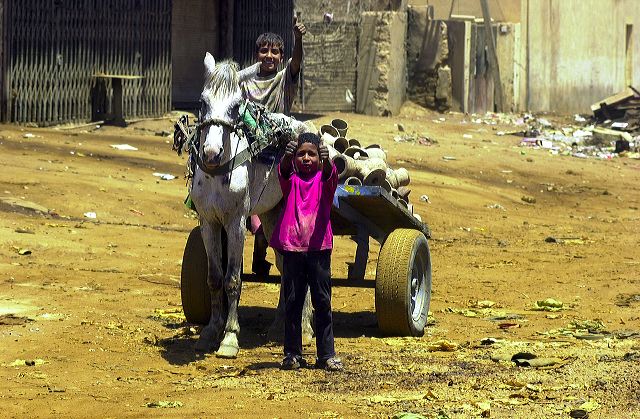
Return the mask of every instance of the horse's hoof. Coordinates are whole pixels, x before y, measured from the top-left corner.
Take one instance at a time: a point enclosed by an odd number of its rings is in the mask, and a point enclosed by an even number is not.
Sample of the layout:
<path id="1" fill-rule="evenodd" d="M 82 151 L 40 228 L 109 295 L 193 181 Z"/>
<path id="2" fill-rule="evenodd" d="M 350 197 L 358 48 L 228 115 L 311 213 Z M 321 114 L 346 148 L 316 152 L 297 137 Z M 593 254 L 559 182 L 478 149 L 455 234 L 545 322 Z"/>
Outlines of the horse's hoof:
<path id="1" fill-rule="evenodd" d="M 228 333 L 225 337 L 215 355 L 220 358 L 236 358 L 239 350 L 239 344 L 236 335 L 233 333 Z"/>
<path id="2" fill-rule="evenodd" d="M 219 349 L 215 352 L 216 357 L 221 358 L 231 359 L 236 358 L 240 348 L 236 347 L 227 345 L 221 345 Z"/>
<path id="3" fill-rule="evenodd" d="M 314 335 L 310 334 L 303 333 L 302 338 L 302 345 L 306 347 L 309 346 L 311 346 L 314 342 L 313 336 Z"/>

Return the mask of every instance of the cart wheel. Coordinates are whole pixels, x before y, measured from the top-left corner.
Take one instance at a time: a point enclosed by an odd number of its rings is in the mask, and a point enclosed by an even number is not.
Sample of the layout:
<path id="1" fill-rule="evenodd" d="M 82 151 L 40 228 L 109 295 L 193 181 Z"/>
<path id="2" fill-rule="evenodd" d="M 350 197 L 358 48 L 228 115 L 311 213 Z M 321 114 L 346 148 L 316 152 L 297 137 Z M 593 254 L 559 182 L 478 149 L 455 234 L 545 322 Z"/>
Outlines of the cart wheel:
<path id="1" fill-rule="evenodd" d="M 193 229 L 189 235 L 184 251 L 181 272 L 181 298 L 184 313 L 187 321 L 191 323 L 205 325 L 209 322 L 211 313 L 211 295 L 207 284 L 208 266 L 207 256 L 199 226 Z"/>
<path id="2" fill-rule="evenodd" d="M 397 335 L 422 336 L 426 325 L 431 296 L 432 277 L 430 255 L 427 239 L 421 231 L 410 229 L 396 229 L 387 238 L 380 252 L 377 267 L 375 297 L 376 314 L 379 327 L 383 333 Z"/>

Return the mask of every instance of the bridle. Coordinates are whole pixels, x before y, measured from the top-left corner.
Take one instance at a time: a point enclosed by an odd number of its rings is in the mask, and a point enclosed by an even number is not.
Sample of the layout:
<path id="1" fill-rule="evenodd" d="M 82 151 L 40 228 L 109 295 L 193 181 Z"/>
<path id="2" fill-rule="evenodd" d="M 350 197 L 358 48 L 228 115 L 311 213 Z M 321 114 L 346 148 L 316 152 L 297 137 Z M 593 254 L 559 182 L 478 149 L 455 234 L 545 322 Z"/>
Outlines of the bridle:
<path id="1" fill-rule="evenodd" d="M 184 148 L 189 151 L 189 156 L 202 171 L 212 176 L 227 174 L 259 154 L 266 148 L 271 145 L 279 147 L 295 135 L 291 127 L 279 124 L 270 118 L 264 106 L 246 100 L 240 105 L 238 116 L 233 122 L 220 118 L 209 118 L 190 126 L 187 115 L 181 116 L 174 126 L 174 141 L 173 148 L 180 156 Z M 228 129 L 230 133 L 239 136 L 243 136 L 247 139 L 248 147 L 222 164 L 214 168 L 207 167 L 202 160 L 200 152 L 200 141 L 203 130 L 212 126 L 218 126 Z M 195 168 L 190 164 L 190 171 L 193 172 Z M 194 173 L 190 173 L 191 178 Z"/>

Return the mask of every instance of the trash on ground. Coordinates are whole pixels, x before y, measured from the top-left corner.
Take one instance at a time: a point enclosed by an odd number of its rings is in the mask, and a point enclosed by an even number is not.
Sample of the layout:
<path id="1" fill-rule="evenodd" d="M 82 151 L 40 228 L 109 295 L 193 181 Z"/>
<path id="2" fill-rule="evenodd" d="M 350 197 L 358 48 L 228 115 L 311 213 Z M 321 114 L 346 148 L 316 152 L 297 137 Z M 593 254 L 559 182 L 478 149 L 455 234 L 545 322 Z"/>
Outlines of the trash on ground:
<path id="1" fill-rule="evenodd" d="M 128 144 L 112 144 L 111 147 L 115 149 L 126 151 L 137 151 L 138 149 Z"/>
<path id="2" fill-rule="evenodd" d="M 446 340 L 440 340 L 435 342 L 427 344 L 427 350 L 430 352 L 436 352 L 440 351 L 447 352 L 451 352 L 457 350 L 459 345 L 453 342 Z"/>
<path id="3" fill-rule="evenodd" d="M 578 237 L 557 237 L 549 236 L 545 238 L 545 242 L 549 243 L 568 244 L 580 245 L 593 242 L 593 241 Z"/>
<path id="4" fill-rule="evenodd" d="M 35 232 L 31 230 L 28 229 L 18 228 L 14 230 L 16 233 L 27 234 L 35 234 Z"/>
<path id="5" fill-rule="evenodd" d="M 46 361 L 42 359 L 25 360 L 21 359 L 17 359 L 10 364 L 6 364 L 6 366 L 37 366 L 45 364 Z"/>
<path id="6" fill-rule="evenodd" d="M 176 176 L 170 174 L 154 172 L 152 176 L 159 177 L 163 180 L 172 180 L 176 178 Z"/>
<path id="7" fill-rule="evenodd" d="M 596 410 L 602 406 L 596 401 L 592 399 L 591 399 L 586 402 L 580 405 L 579 408 L 588 412 L 592 412 Z"/>
<path id="8" fill-rule="evenodd" d="M 84 217 L 92 219 L 96 219 L 97 218 L 97 214 L 94 212 L 86 212 L 82 215 L 84 215 Z"/>
<path id="9" fill-rule="evenodd" d="M 541 311 L 559 311 L 565 309 L 563 302 L 550 298 L 544 300 L 540 300 L 536 301 L 532 310 Z"/>
<path id="10" fill-rule="evenodd" d="M 410 412 L 401 412 L 396 414 L 391 417 L 393 419 L 427 419 L 424 415 L 417 414 Z"/>
<path id="11" fill-rule="evenodd" d="M 173 408 L 182 407 L 183 403 L 179 401 L 158 401 L 156 402 L 150 402 L 145 404 L 146 407 L 153 408 Z"/>
<path id="12" fill-rule="evenodd" d="M 170 309 L 165 310 L 161 309 L 154 309 L 154 313 L 153 313 L 152 317 L 165 320 L 179 321 L 181 322 L 186 320 L 185 316 L 181 308 L 176 308 Z"/>

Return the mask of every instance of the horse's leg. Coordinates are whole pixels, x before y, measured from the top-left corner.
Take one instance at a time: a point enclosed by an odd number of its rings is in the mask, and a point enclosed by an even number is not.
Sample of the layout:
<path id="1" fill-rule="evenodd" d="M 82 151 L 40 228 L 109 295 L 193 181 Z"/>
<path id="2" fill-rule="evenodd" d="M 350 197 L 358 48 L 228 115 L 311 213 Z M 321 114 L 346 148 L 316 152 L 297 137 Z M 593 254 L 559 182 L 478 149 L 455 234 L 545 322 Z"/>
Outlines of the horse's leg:
<path id="1" fill-rule="evenodd" d="M 223 308 L 223 279 L 224 273 L 222 267 L 221 225 L 216 222 L 211 222 L 201 219 L 201 232 L 207 255 L 208 263 L 208 274 L 207 281 L 211 296 L 211 316 L 209 322 L 201 331 L 200 336 L 195 346 L 196 351 L 208 352 L 214 349 L 219 343 L 224 322 Z"/>
<path id="2" fill-rule="evenodd" d="M 313 316 L 312 307 L 309 290 L 307 290 L 302 316 L 302 342 L 304 346 L 310 346 L 313 342 L 313 331 L 311 323 Z M 284 327 L 284 298 L 283 296 L 284 288 L 281 283 L 280 290 L 280 295 L 275 318 L 268 331 L 267 336 L 268 340 L 277 340 L 283 335 Z M 266 213 L 259 216 L 261 220 L 266 237 L 270 239 L 274 227 L 282 207 L 279 205 Z M 282 272 L 282 257 L 280 253 L 275 251 L 276 265 L 279 271 Z"/>
<path id="3" fill-rule="evenodd" d="M 239 217 L 228 224 L 226 229 L 227 235 L 227 268 L 224 280 L 224 285 L 228 302 L 228 312 L 224 332 L 224 337 L 215 355 L 222 358 L 235 358 L 239 350 L 238 338 L 240 330 L 238 315 L 238 308 L 242 283 L 241 277 L 242 269 L 243 252 L 245 239 L 245 217 Z"/>

